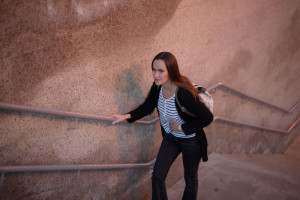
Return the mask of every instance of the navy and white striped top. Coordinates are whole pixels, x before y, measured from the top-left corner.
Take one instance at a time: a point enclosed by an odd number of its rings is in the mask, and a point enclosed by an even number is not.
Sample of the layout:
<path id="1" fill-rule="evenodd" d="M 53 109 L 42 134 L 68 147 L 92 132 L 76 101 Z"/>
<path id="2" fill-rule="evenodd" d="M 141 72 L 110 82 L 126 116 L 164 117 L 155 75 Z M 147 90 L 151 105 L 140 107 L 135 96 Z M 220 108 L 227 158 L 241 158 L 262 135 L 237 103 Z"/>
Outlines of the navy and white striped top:
<path id="1" fill-rule="evenodd" d="M 167 99 L 164 98 L 162 93 L 163 87 L 162 87 L 160 91 L 158 103 L 158 109 L 159 113 L 160 121 L 166 133 L 172 133 L 175 137 L 186 138 L 190 138 L 195 136 L 196 134 L 194 133 L 186 136 L 184 132 L 173 132 L 170 127 L 170 121 L 171 123 L 182 124 L 186 122 L 178 115 L 178 114 L 175 103 L 175 94 L 171 97 Z"/>

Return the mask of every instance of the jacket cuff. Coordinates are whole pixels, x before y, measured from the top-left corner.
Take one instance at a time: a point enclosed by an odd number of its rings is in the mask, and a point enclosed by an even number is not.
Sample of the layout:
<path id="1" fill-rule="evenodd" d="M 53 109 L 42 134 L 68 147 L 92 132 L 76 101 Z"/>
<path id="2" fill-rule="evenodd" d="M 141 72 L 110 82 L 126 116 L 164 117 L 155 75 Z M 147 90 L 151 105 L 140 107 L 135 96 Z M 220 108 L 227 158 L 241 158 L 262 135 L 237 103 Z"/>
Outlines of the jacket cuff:
<path id="1" fill-rule="evenodd" d="M 127 122 L 131 123 L 135 122 L 138 118 L 138 116 L 136 116 L 134 110 L 133 111 L 126 113 L 131 115 L 131 118 L 127 119 Z"/>

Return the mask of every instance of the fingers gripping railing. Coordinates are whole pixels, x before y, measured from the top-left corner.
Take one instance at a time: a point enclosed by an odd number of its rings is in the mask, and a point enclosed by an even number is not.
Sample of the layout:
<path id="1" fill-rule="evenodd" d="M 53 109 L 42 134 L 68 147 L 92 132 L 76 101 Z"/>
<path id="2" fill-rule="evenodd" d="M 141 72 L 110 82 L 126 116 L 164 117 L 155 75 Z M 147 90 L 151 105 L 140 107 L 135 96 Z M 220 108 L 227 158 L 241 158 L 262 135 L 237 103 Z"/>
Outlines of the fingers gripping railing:
<path id="1" fill-rule="evenodd" d="M 156 158 L 147 163 L 118 164 L 103 164 L 81 165 L 47 165 L 25 166 L 0 166 L 0 171 L 1 175 L 0 184 L 4 181 L 4 173 L 23 172 L 51 171 L 72 171 L 77 170 L 78 174 L 76 178 L 71 178 L 72 181 L 78 179 L 81 170 L 89 170 L 112 169 L 122 169 L 148 167 L 154 165 Z M 112 122 L 115 118 L 105 116 L 84 114 L 65 111 L 47 109 L 43 108 L 39 108 L 14 104 L 11 104 L 0 102 L 0 109 L 14 111 L 26 112 L 42 114 L 76 118 L 76 125 L 77 123 L 77 119 L 84 119 L 106 121 Z M 242 92 L 236 90 L 222 83 L 218 83 L 206 89 L 209 91 L 211 91 L 217 88 L 227 89 L 232 94 L 249 99 L 260 104 L 271 108 L 276 109 L 282 112 L 289 113 L 293 111 L 299 105 L 299 101 L 289 110 L 284 109 L 279 107 L 260 100 L 250 96 Z M 300 117 L 286 130 L 275 129 L 261 126 L 254 125 L 243 123 L 217 116 L 215 116 L 213 121 L 218 121 L 228 123 L 234 125 L 252 128 L 269 131 L 283 133 L 288 133 L 297 125 L 300 120 Z M 140 124 L 153 124 L 160 119 L 156 117 L 149 121 L 141 121 L 141 120 L 134 122 Z"/>

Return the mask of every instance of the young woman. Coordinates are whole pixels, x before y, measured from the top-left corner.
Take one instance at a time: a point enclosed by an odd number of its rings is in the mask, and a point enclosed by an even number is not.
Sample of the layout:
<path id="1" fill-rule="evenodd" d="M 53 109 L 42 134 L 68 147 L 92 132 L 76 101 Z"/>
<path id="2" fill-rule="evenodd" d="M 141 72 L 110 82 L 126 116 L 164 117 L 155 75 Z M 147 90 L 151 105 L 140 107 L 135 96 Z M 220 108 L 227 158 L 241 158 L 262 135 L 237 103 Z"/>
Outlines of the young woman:
<path id="1" fill-rule="evenodd" d="M 154 81 L 149 93 L 144 102 L 137 108 L 124 115 L 117 114 L 112 116 L 116 118 L 113 124 L 126 120 L 131 123 L 153 112 L 156 107 L 158 110 L 163 138 L 157 157 L 152 176 L 152 200 L 167 199 L 165 180 L 172 164 L 181 152 L 182 154 L 183 163 L 184 169 L 184 176 L 186 184 L 183 196 L 183 199 L 192 200 L 197 198 L 198 182 L 198 177 L 197 173 L 200 160 L 207 161 L 207 140 L 203 128 L 209 125 L 213 120 L 213 115 L 205 105 L 201 102 L 197 93 L 189 79 L 180 74 L 176 58 L 170 52 L 162 52 L 155 56 L 152 62 L 152 70 Z M 182 112 L 175 99 L 175 92 L 178 87 L 177 97 L 181 105 L 194 114 L 194 118 Z"/>

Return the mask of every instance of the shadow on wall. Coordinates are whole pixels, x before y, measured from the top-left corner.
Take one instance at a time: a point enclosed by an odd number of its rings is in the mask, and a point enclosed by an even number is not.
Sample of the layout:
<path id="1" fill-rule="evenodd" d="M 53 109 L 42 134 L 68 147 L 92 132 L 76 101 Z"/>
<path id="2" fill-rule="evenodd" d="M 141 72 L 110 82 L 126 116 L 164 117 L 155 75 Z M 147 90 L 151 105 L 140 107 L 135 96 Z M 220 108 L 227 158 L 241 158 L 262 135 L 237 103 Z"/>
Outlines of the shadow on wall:
<path id="1" fill-rule="evenodd" d="M 282 39 L 278 41 L 279 42 L 272 47 L 269 51 L 268 72 L 272 73 L 276 71 L 274 78 L 275 81 L 280 81 L 280 79 L 284 79 L 285 75 L 289 75 L 289 73 L 296 73 L 292 71 L 293 66 L 290 62 L 294 56 L 300 49 L 300 10 L 297 10 L 292 16 L 289 24 L 286 30 L 284 30 Z M 288 90 L 290 86 L 294 84 L 298 78 L 296 76 L 295 79 L 289 79 L 285 89 Z M 285 67 L 277 68 L 283 65 Z"/>
<path id="2" fill-rule="evenodd" d="M 149 37 L 153 37 L 171 18 L 181 0 L 157 0 L 153 1 L 143 0 L 122 0 L 108 1 L 104 0 L 78 1 L 66 1 L 68 0 L 56 1 L 49 0 L 44 2 L 34 1 L 7 1 L 1 3 L 0 13 L 0 20 L 3 19 L 0 28 L 0 92 L 0 101 L 16 103 L 22 103 L 31 99 L 35 96 L 36 92 L 34 89 L 39 83 L 48 77 L 74 67 L 74 63 L 79 63 L 91 57 L 99 58 L 100 62 L 105 62 L 100 59 L 107 58 L 108 62 L 110 57 L 122 46 L 135 45 L 134 41 L 140 40 L 147 41 Z M 110 63 L 100 63 L 100 67 L 110 65 Z"/>
<path id="3" fill-rule="evenodd" d="M 156 130 L 150 127 L 152 126 L 141 126 L 143 125 L 135 126 L 133 125 L 129 126 L 119 125 L 116 131 L 116 135 L 119 148 L 120 157 L 123 163 L 130 163 L 134 162 L 141 163 L 147 162 L 150 160 L 144 160 L 148 158 L 149 151 L 154 142 L 153 134 Z M 128 112 L 130 108 L 134 107 L 135 108 L 143 102 L 145 98 L 143 94 L 142 89 L 139 84 L 143 82 L 143 76 L 140 69 L 140 66 L 133 66 L 133 67 L 120 72 L 117 79 L 115 91 L 115 102 L 117 106 L 120 113 L 123 114 Z M 125 193 L 135 188 L 145 173 L 145 170 L 135 170 L 129 178 L 128 174 L 124 174 L 120 183 L 118 187 L 118 191 L 122 191 Z M 137 199 L 135 198 L 141 195 L 135 193 L 135 189 L 130 194 L 132 199 Z M 128 128 L 126 132 L 126 127 Z"/>
<path id="4" fill-rule="evenodd" d="M 300 39 L 299 35 L 300 29 L 300 11 L 296 10 L 292 15 L 288 25 L 287 24 L 286 29 L 283 30 L 277 43 L 270 45 L 268 58 L 268 62 L 266 68 L 269 72 L 264 74 L 266 74 L 265 80 L 269 79 L 272 81 L 280 81 L 280 79 L 286 79 L 286 75 L 288 77 L 290 72 L 291 74 L 296 73 L 292 71 L 294 67 L 290 62 L 295 55 L 299 52 L 300 46 Z M 253 52 L 249 49 L 242 48 L 235 51 L 229 63 L 225 63 L 221 70 L 217 71 L 214 77 L 216 81 L 217 80 L 224 83 L 231 82 L 232 85 L 246 85 L 250 81 L 254 81 L 251 76 L 247 77 L 242 75 L 247 75 L 248 70 L 251 66 L 253 61 L 256 56 L 257 52 Z M 291 84 L 296 82 L 297 78 L 293 79 L 289 79 L 289 83 L 285 85 L 287 90 Z M 228 76 L 224 76 L 225 73 Z"/>
<path id="5" fill-rule="evenodd" d="M 228 64 L 225 64 L 221 71 L 218 71 L 215 77 L 215 80 L 222 80 L 223 83 L 231 82 L 231 84 L 243 84 L 248 81 L 244 76 L 240 81 L 238 78 L 240 73 L 244 71 L 246 72 L 253 60 L 253 56 L 251 51 L 243 49 L 239 49 L 239 50 L 235 52 L 232 58 Z M 224 76 L 225 73 L 228 76 Z"/>

